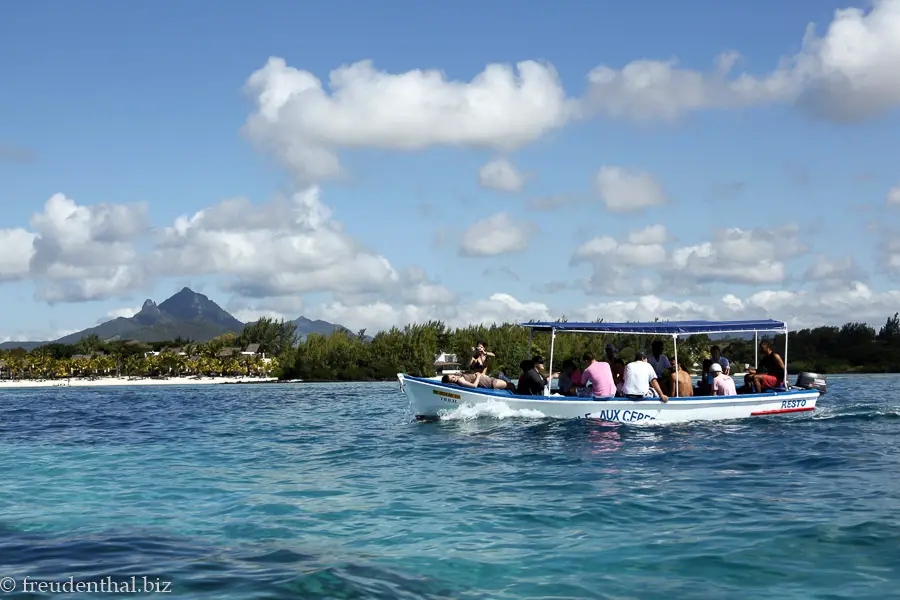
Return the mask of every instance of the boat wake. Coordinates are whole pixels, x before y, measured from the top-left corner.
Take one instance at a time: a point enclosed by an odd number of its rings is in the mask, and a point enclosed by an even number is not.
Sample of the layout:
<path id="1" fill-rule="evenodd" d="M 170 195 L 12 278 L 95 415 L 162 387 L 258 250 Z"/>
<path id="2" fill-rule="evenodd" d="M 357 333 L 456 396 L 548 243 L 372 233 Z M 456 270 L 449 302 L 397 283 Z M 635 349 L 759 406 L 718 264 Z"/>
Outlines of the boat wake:
<path id="1" fill-rule="evenodd" d="M 532 409 L 514 409 L 503 403 L 499 402 L 490 401 L 474 405 L 464 404 L 440 416 L 440 421 L 469 421 L 481 418 L 490 418 L 502 420 L 511 418 L 542 419 L 548 418 L 545 414 L 540 411 Z"/>

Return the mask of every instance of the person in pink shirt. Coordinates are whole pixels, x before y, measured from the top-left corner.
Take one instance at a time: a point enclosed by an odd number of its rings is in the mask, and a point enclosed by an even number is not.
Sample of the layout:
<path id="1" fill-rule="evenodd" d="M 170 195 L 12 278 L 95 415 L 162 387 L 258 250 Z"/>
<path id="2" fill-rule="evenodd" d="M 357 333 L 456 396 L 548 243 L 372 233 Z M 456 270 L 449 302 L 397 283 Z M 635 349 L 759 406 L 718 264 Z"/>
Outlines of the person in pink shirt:
<path id="1" fill-rule="evenodd" d="M 582 358 L 585 364 L 587 365 L 582 373 L 581 385 L 585 386 L 590 382 L 592 390 L 593 397 L 614 397 L 616 393 L 616 388 L 611 369 L 609 363 L 596 361 L 591 352 L 585 352 Z"/>
<path id="2" fill-rule="evenodd" d="M 724 374 L 721 364 L 715 362 L 710 365 L 710 372 L 713 376 L 712 385 L 712 395 L 721 396 L 737 396 L 736 386 L 733 379 L 728 375 Z"/>

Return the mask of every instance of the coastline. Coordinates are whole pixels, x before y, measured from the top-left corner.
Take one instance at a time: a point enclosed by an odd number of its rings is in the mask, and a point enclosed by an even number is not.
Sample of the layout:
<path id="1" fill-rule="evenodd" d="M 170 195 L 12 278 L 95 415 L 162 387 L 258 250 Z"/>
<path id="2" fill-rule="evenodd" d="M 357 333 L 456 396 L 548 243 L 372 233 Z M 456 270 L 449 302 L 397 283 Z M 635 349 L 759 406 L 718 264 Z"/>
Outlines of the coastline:
<path id="1" fill-rule="evenodd" d="M 271 383 L 278 382 L 278 378 L 246 377 L 178 377 L 160 378 L 119 376 L 120 377 L 76 378 L 36 380 L 0 380 L 0 389 L 15 389 L 69 387 L 119 387 L 181 385 L 187 386 L 202 385 L 241 384 Z"/>

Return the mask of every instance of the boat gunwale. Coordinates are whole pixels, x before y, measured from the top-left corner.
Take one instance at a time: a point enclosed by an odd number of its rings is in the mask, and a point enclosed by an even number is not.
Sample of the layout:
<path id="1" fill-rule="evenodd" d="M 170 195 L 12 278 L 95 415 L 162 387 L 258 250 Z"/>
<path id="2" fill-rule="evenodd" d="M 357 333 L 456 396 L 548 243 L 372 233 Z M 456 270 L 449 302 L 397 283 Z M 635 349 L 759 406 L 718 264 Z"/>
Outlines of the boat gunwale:
<path id="1" fill-rule="evenodd" d="M 674 402 L 702 402 L 706 404 L 732 403 L 736 401 L 763 400 L 778 397 L 806 395 L 822 396 L 820 391 L 813 389 L 787 389 L 783 391 L 770 391 L 759 393 L 724 396 L 694 396 L 680 397 L 668 396 L 669 403 L 663 403 L 656 397 L 648 397 L 641 399 L 622 397 L 604 397 L 558 396 L 560 397 L 522 395 L 509 393 L 505 390 L 496 390 L 484 388 L 470 388 L 426 378 L 412 376 L 401 373 L 397 375 L 403 383 L 410 381 L 444 389 L 459 390 L 491 398 L 546 402 L 572 403 L 576 401 L 591 402 L 632 402 L 637 403 L 658 402 L 661 406 Z"/>

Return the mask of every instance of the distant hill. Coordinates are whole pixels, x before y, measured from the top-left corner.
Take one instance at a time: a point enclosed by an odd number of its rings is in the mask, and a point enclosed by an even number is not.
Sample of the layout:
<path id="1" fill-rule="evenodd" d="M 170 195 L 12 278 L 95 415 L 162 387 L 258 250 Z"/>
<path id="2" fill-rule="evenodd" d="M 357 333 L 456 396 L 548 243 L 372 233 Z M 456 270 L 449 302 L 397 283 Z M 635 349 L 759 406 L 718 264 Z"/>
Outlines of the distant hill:
<path id="1" fill-rule="evenodd" d="M 336 331 L 340 331 L 348 333 L 354 333 L 344 326 L 334 324 L 321 320 L 311 320 L 302 316 L 292 321 L 297 328 L 297 333 L 303 338 L 312 333 L 323 334 L 330 334 Z"/>
<path id="2" fill-rule="evenodd" d="M 244 324 L 228 313 L 205 295 L 193 291 L 186 287 L 157 306 L 153 300 L 147 299 L 138 313 L 129 318 L 121 317 L 61 338 L 57 342 L 71 345 L 87 335 L 96 335 L 104 341 L 111 341 L 127 339 L 148 342 L 171 340 L 180 337 L 197 341 L 207 341 L 225 333 L 240 333 Z"/>
<path id="3" fill-rule="evenodd" d="M 128 339 L 146 342 L 165 341 L 180 337 L 200 342 L 209 340 L 226 333 L 240 333 L 245 325 L 206 296 L 186 287 L 158 305 L 151 298 L 145 301 L 140 311 L 130 318 L 120 317 L 63 337 L 54 342 L 72 344 L 85 337 L 93 334 L 105 341 L 112 341 Z M 291 322 L 296 325 L 298 334 L 303 338 L 312 333 L 329 334 L 336 330 L 350 332 L 346 327 L 319 320 L 311 320 L 302 316 Z M 49 341 L 14 341 L 0 344 L 0 350 L 22 348 L 29 351 Z"/>

